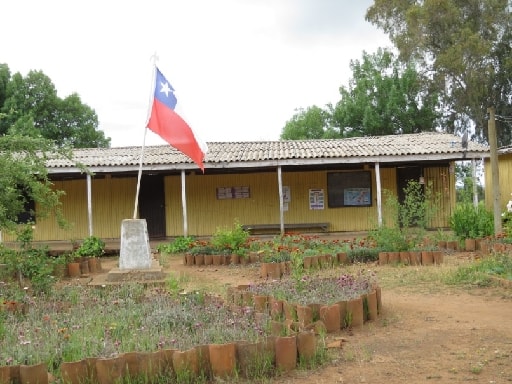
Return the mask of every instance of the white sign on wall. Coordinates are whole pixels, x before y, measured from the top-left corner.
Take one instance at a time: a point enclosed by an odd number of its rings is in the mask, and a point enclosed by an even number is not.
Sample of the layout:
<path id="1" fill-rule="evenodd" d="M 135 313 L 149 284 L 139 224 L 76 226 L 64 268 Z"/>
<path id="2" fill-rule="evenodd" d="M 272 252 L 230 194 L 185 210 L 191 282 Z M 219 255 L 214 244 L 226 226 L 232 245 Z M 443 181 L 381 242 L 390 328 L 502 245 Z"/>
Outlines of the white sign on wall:
<path id="1" fill-rule="evenodd" d="M 291 201 L 290 188 L 289 186 L 283 186 L 282 188 L 283 198 L 283 202 L 285 203 L 289 203 Z"/>
<path id="2" fill-rule="evenodd" d="M 324 190 L 322 189 L 310 189 L 309 192 L 309 202 L 310 210 L 323 210 L 324 208 Z"/>

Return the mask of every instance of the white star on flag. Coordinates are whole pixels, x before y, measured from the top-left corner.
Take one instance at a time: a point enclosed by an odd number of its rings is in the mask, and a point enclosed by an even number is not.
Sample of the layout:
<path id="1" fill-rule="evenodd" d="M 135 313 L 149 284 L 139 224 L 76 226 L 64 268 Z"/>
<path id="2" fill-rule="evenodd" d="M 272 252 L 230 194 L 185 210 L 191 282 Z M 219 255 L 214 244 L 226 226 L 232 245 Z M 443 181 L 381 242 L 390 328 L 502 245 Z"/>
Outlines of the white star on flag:
<path id="1" fill-rule="evenodd" d="M 167 82 L 165 83 L 161 83 L 161 87 L 162 87 L 160 91 L 161 93 L 165 93 L 166 97 L 168 97 L 170 92 L 172 91 Z"/>

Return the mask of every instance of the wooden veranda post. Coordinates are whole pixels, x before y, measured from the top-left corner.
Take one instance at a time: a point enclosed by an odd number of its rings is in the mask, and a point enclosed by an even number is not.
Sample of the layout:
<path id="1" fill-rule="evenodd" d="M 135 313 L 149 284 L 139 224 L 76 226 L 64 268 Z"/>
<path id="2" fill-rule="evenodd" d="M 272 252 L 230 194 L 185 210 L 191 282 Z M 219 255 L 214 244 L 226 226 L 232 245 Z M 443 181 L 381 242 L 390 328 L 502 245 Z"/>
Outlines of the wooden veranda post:
<path id="1" fill-rule="evenodd" d="M 502 232 L 501 213 L 500 199 L 499 176 L 498 156 L 497 149 L 497 140 L 495 120 L 495 107 L 490 107 L 486 110 L 489 114 L 488 127 L 488 131 L 490 150 L 491 176 L 493 193 L 494 230 L 496 236 Z"/>

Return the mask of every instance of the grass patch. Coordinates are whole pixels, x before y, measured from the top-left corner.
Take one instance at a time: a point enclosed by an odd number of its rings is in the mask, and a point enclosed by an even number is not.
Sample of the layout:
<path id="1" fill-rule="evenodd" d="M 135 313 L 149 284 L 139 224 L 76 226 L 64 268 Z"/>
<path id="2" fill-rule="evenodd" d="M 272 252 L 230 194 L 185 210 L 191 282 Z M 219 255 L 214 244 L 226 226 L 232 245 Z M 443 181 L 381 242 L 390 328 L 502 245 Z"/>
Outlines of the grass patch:
<path id="1" fill-rule="evenodd" d="M 461 266 L 452 272 L 444 276 L 444 283 L 450 285 L 487 287 L 492 285 L 492 276 L 500 277 L 505 279 L 512 280 L 512 255 L 498 253 L 476 260 L 470 264 Z"/>

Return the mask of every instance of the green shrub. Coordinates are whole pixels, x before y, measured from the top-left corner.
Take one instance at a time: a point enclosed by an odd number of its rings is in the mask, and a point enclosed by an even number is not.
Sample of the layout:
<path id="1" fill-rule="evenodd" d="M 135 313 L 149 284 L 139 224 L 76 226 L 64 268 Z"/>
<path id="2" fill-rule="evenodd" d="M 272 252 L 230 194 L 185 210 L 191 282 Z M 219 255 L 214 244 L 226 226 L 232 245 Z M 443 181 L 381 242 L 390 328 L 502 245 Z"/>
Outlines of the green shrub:
<path id="1" fill-rule="evenodd" d="M 29 224 L 27 225 L 21 225 L 17 228 L 16 232 L 19 249 L 14 251 L 3 247 L 0 249 L 0 253 L 2 260 L 6 265 L 8 274 L 12 276 L 16 275 L 20 285 L 25 285 L 24 279 L 28 279 L 35 294 L 49 293 L 54 283 L 54 279 L 52 275 L 54 265 L 53 261 L 48 255 L 48 247 L 35 248 L 32 246 L 33 234 L 33 227 Z"/>
<path id="2" fill-rule="evenodd" d="M 400 251 L 406 251 L 409 247 L 407 241 L 403 232 L 397 226 L 389 227 L 381 226 L 381 227 L 374 229 L 370 231 L 368 237 L 375 241 L 376 245 L 383 251 L 389 252 Z"/>
<path id="3" fill-rule="evenodd" d="M 157 247 L 157 251 L 172 254 L 184 253 L 192 248 L 195 242 L 194 237 L 190 236 L 182 236 L 176 238 L 172 241 L 166 244 L 159 244 Z"/>
<path id="4" fill-rule="evenodd" d="M 186 252 L 194 255 L 208 255 L 217 253 L 215 248 L 209 245 L 197 245 L 192 247 Z"/>
<path id="5" fill-rule="evenodd" d="M 431 186 L 425 186 L 415 181 L 410 180 L 404 190 L 404 201 L 400 203 L 397 197 L 389 191 L 384 190 L 385 200 L 385 213 L 384 218 L 386 218 L 382 224 L 369 232 L 369 238 L 375 241 L 377 248 L 383 251 L 406 251 L 415 248 L 423 241 L 427 228 L 436 214 L 439 197 L 432 192 Z"/>
<path id="6" fill-rule="evenodd" d="M 238 249 L 246 246 L 247 241 L 249 237 L 249 232 L 243 229 L 242 225 L 236 221 L 232 229 L 226 228 L 222 229 L 218 228 L 212 237 L 211 244 L 220 251 L 226 250 L 227 251 L 234 251 Z"/>
<path id="7" fill-rule="evenodd" d="M 103 240 L 98 237 L 94 236 L 90 236 L 85 238 L 83 242 L 75 252 L 75 255 L 79 257 L 98 257 L 104 254 L 105 244 Z"/>
<path id="8" fill-rule="evenodd" d="M 363 263 L 377 261 L 378 259 L 378 254 L 383 250 L 379 248 L 355 248 L 347 251 L 347 256 L 349 260 L 353 263 L 357 263 L 358 262 Z"/>
<path id="9" fill-rule="evenodd" d="M 474 238 L 480 238 L 492 235 L 494 232 L 494 221 L 493 214 L 489 211 L 481 204 L 476 207 L 471 203 L 458 203 L 450 219 L 450 227 L 454 233 L 459 239 Z"/>

